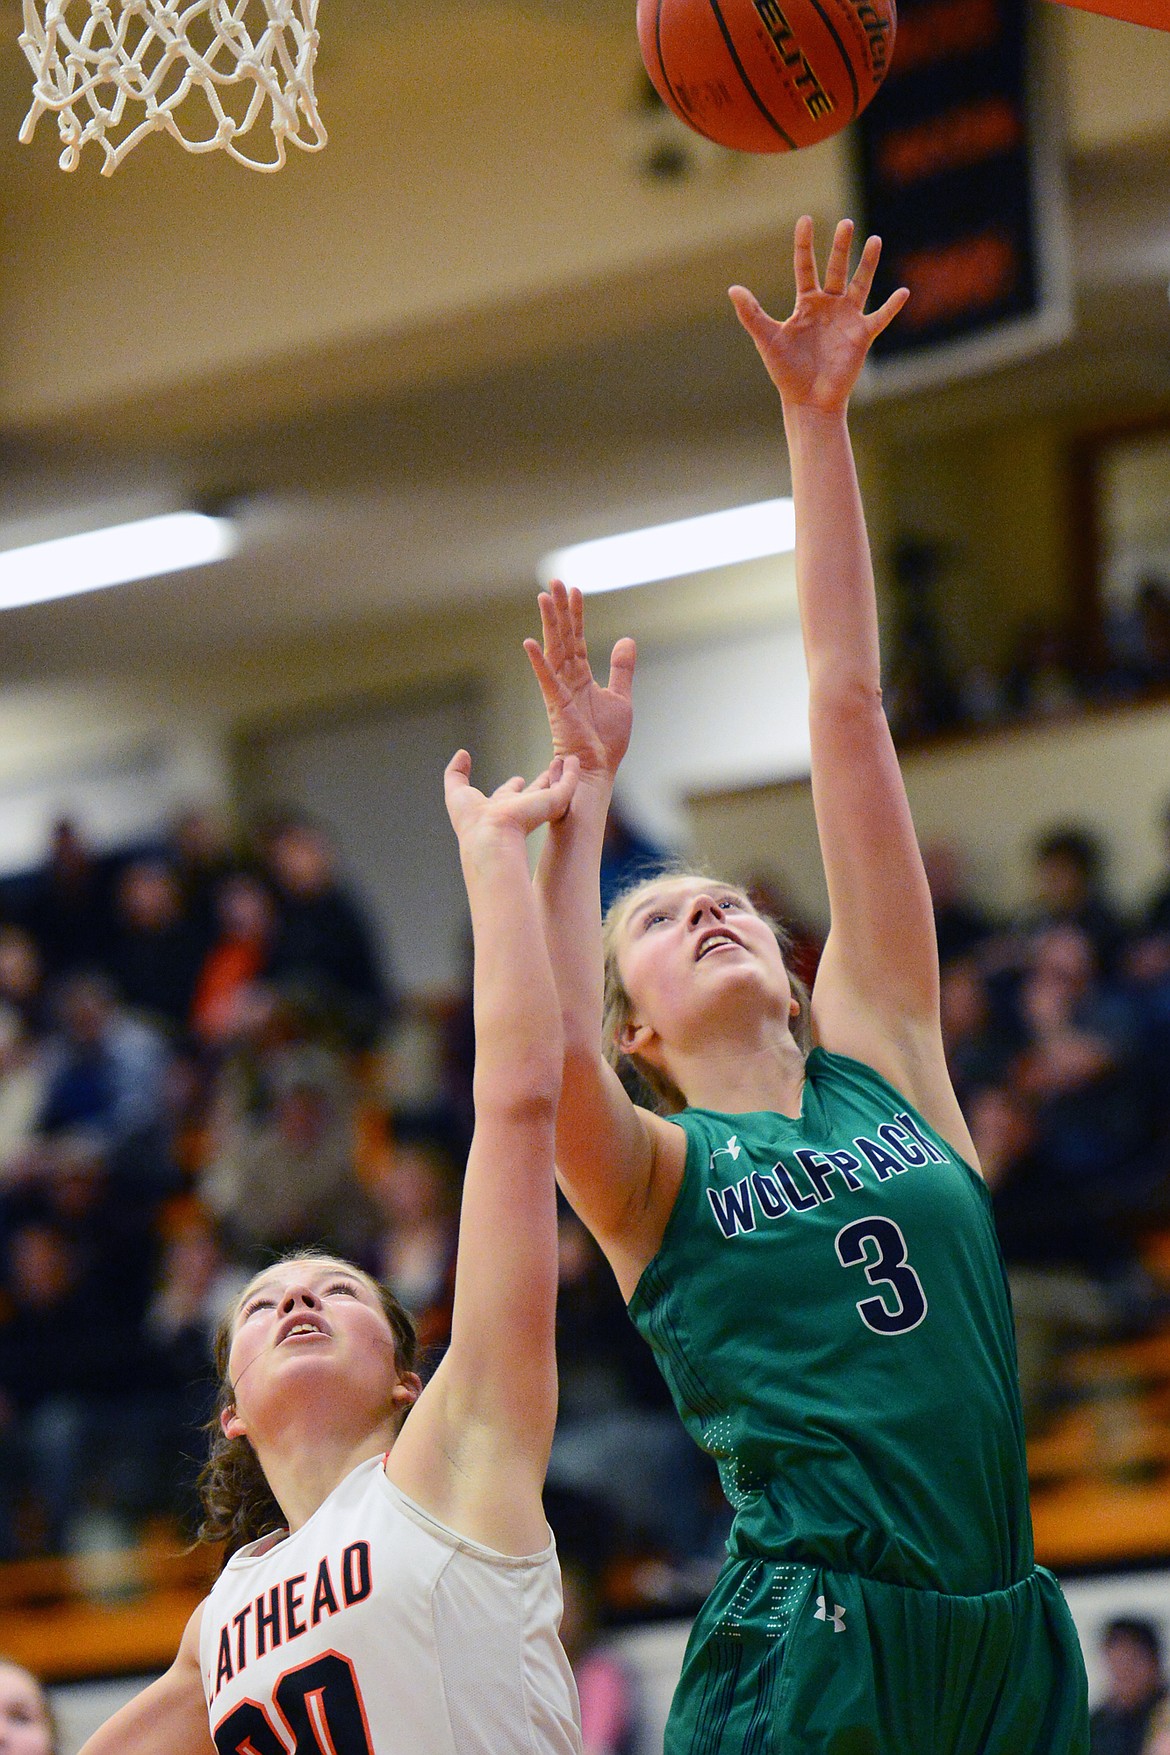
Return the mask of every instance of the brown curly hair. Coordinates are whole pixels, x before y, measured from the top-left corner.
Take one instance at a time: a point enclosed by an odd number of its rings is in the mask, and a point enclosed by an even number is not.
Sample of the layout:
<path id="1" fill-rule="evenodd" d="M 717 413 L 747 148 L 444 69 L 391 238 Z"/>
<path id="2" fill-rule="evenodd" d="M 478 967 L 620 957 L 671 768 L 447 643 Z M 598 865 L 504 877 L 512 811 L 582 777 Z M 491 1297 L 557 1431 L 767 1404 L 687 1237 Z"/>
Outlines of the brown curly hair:
<path id="1" fill-rule="evenodd" d="M 620 1038 L 634 1011 L 620 971 L 618 953 L 620 930 L 642 897 L 662 882 L 695 877 L 717 888 L 726 888 L 746 897 L 742 885 L 732 884 L 710 872 L 672 865 L 620 893 L 607 910 L 603 924 L 604 980 L 602 1035 L 605 1058 L 620 1072 L 628 1068 L 634 1071 L 645 1093 L 647 1106 L 664 1115 L 679 1113 L 688 1107 L 684 1093 L 662 1070 L 624 1053 L 619 1045 Z M 800 1008 L 792 1027 L 793 1038 L 806 1056 L 812 1044 L 809 993 L 804 983 L 788 968 L 791 991 Z M 786 962 L 792 941 L 781 923 L 765 911 L 753 909 L 772 931 Z"/>
<path id="2" fill-rule="evenodd" d="M 205 1428 L 209 1439 L 209 1455 L 198 1476 L 197 1486 L 204 1514 L 196 1535 L 199 1543 L 222 1544 L 224 1562 L 241 1547 L 286 1527 L 285 1516 L 271 1491 L 255 1452 L 246 1437 L 229 1438 L 223 1430 L 222 1415 L 234 1406 L 234 1390 L 228 1375 L 228 1361 L 243 1294 L 220 1324 L 215 1338 L 214 1357 L 219 1386 L 215 1406 Z M 375 1290 L 394 1340 L 396 1367 L 402 1376 L 416 1369 L 418 1342 L 413 1318 L 390 1290 L 346 1259 L 315 1249 L 295 1249 L 277 1258 L 269 1267 L 302 1261 L 334 1263 Z"/>

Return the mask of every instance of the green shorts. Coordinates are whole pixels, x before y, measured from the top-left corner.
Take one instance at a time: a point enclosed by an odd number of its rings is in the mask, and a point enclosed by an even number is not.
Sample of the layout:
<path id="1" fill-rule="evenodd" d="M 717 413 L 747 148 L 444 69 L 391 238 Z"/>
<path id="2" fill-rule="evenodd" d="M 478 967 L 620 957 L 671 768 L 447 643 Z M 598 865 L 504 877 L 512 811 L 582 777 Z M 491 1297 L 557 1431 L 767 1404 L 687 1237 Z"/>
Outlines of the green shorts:
<path id="1" fill-rule="evenodd" d="M 1013 1587 L 972 1597 L 895 1586 L 849 1573 L 763 1560 L 729 1560 L 693 1627 L 666 1732 L 663 1755 L 1087 1755 L 1089 1745 L 1085 1670 L 1075 1627 L 1056 1580 L 1041 1567 Z"/>

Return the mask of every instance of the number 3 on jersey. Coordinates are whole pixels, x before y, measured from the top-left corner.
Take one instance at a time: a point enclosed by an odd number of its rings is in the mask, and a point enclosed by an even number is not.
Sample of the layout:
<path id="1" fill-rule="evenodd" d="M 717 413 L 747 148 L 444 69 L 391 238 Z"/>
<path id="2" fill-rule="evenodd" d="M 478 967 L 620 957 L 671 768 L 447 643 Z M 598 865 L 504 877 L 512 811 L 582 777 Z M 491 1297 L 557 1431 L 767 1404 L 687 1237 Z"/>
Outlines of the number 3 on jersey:
<path id="1" fill-rule="evenodd" d="M 900 1227 L 887 1217 L 874 1216 L 854 1221 L 840 1230 L 835 1240 L 836 1253 L 843 1268 L 864 1267 L 867 1282 L 879 1290 L 879 1295 L 858 1301 L 856 1307 L 862 1320 L 871 1331 L 883 1335 L 903 1334 L 917 1327 L 927 1314 L 927 1300 L 919 1277 L 907 1260 L 906 1242 Z"/>
<path id="2" fill-rule="evenodd" d="M 284 1674 L 275 1687 L 273 1699 L 293 1740 L 293 1755 L 373 1755 L 364 1708 L 351 1663 L 339 1654 L 332 1651 Z M 248 1700 L 235 1709 L 214 1731 L 214 1743 L 219 1755 L 290 1755 L 288 1744 L 278 1733 L 261 1704 Z"/>

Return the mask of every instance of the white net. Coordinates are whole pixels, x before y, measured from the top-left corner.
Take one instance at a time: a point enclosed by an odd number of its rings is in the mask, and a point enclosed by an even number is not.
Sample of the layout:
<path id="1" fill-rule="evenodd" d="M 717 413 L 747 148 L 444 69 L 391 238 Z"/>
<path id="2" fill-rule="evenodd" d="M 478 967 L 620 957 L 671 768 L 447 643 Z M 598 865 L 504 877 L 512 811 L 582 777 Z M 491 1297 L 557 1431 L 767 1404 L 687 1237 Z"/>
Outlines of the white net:
<path id="1" fill-rule="evenodd" d="M 87 142 L 94 141 L 105 153 L 102 174 L 108 176 L 147 134 L 164 129 L 192 153 L 222 150 L 249 168 L 274 172 L 284 164 L 289 144 L 310 152 L 321 149 L 327 138 L 317 112 L 312 78 L 318 45 L 317 0 L 39 0 L 23 0 L 24 27 L 19 41 L 34 71 L 33 101 L 20 132 L 21 142 L 30 142 L 41 114 L 55 112 L 63 148 L 59 160 L 62 170 L 73 171 Z M 261 119 L 269 123 L 272 143 L 247 148 L 240 142 Z"/>

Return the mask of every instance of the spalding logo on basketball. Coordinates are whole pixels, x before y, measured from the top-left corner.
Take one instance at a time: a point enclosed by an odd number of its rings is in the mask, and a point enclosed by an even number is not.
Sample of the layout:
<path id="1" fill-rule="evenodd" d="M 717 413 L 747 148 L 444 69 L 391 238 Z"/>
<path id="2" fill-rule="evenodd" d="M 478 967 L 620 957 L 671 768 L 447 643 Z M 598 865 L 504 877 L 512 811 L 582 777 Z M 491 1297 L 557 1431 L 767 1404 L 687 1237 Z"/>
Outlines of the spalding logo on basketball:
<path id="1" fill-rule="evenodd" d="M 637 0 L 637 24 L 641 51 L 648 73 L 665 103 L 696 132 L 727 148 L 760 153 L 795 150 L 827 139 L 852 121 L 875 95 L 890 65 L 896 29 L 896 0 Z"/>

